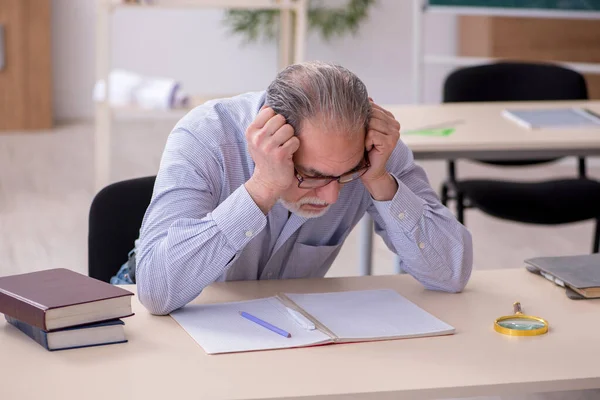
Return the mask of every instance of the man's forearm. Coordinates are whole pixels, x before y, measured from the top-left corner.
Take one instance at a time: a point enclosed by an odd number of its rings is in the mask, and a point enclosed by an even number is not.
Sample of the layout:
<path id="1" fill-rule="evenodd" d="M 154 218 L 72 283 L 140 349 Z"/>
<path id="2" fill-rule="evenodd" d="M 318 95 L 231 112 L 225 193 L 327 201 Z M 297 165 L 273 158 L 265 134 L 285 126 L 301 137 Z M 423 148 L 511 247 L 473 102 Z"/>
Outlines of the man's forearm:
<path id="1" fill-rule="evenodd" d="M 248 193 L 254 201 L 259 208 L 260 208 L 264 215 L 267 215 L 271 209 L 275 204 L 279 198 L 279 194 L 273 191 L 268 189 L 253 177 L 248 180 L 244 185 Z"/>
<path id="2" fill-rule="evenodd" d="M 151 209 L 142 231 L 136 278 L 140 300 L 153 314 L 167 314 L 194 299 L 205 287 L 219 278 L 227 269 L 234 258 L 265 226 L 266 218 L 252 201 L 244 187 L 240 187 L 222 203 L 202 218 L 181 218 L 174 221 L 163 221 L 161 211 Z"/>
<path id="3" fill-rule="evenodd" d="M 399 249 L 401 268 L 411 273 L 428 289 L 452 292 L 459 292 L 463 290 L 471 274 L 473 255 L 471 234 L 464 227 L 455 220 L 450 220 L 427 210 L 422 220 L 412 234 L 412 253 L 417 256 L 413 258 L 402 258 L 402 247 Z M 403 242 L 395 240 L 395 244 Z"/>
<path id="4" fill-rule="evenodd" d="M 388 173 L 386 173 L 380 178 L 376 180 L 370 181 L 363 181 L 363 183 L 371 195 L 374 200 L 379 201 L 387 201 L 392 200 L 396 193 L 398 189 L 398 185 L 395 179 Z"/>
<path id="5" fill-rule="evenodd" d="M 472 266 L 472 243 L 470 234 L 463 225 L 459 223 L 449 211 L 433 198 L 429 199 L 429 194 L 425 199 L 417 195 L 408 187 L 400 182 L 399 187 L 391 201 L 374 201 L 380 223 L 385 227 L 388 245 L 394 248 L 402 261 L 401 267 L 415 277 L 427 288 L 454 292 L 462 290 L 470 275 Z"/>
<path id="6" fill-rule="evenodd" d="M 195 224 L 184 226 L 176 226 L 169 230 L 167 236 L 155 243 L 150 250 L 142 251 L 137 262 L 136 281 L 140 301 L 153 314 L 164 315 L 187 304 L 200 294 L 205 287 L 218 279 L 226 270 L 229 263 L 235 255 L 235 251 L 229 246 L 221 233 L 208 221 L 199 221 Z M 207 235 L 213 235 L 210 239 L 202 237 L 198 238 L 196 234 L 189 231 L 202 231 Z"/>

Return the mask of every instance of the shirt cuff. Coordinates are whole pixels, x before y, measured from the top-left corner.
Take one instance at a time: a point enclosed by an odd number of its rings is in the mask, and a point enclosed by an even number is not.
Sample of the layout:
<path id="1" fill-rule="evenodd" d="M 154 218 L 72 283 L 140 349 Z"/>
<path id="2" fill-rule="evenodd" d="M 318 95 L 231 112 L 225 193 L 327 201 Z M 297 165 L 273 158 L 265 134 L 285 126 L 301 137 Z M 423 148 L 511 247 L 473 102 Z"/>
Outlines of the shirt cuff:
<path id="1" fill-rule="evenodd" d="M 266 225 L 266 217 L 249 194 L 243 184 L 222 203 L 216 208 L 209 215 L 234 249 L 237 252 L 244 248 L 246 244 L 262 231 Z"/>
<path id="2" fill-rule="evenodd" d="M 392 200 L 386 201 L 379 201 L 373 200 L 375 207 L 386 223 L 386 228 L 399 231 L 412 232 L 417 224 L 423 216 L 424 207 L 424 203 L 422 199 L 414 193 L 399 179 L 395 175 L 391 174 L 398 184 L 398 189 Z"/>

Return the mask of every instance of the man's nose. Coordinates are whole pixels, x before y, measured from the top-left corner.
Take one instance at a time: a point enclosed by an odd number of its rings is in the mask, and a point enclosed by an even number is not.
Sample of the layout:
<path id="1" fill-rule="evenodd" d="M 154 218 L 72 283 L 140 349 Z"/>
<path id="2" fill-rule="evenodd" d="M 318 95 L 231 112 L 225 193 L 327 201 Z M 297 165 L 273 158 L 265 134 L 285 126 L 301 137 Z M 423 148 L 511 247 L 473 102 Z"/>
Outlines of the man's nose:
<path id="1" fill-rule="evenodd" d="M 337 201 L 341 187 L 338 181 L 334 180 L 327 185 L 316 189 L 315 191 L 318 198 L 325 201 L 329 204 L 333 204 Z"/>

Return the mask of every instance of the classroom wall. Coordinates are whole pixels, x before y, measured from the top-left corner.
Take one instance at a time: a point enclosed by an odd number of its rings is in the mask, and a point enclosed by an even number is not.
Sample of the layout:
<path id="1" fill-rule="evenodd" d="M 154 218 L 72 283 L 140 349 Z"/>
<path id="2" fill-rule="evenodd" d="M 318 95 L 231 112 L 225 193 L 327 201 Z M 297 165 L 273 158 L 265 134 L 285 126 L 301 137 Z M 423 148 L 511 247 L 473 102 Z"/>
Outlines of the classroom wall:
<path id="1" fill-rule="evenodd" d="M 277 72 L 277 49 L 275 43 L 243 44 L 241 37 L 229 35 L 222 21 L 223 10 L 118 10 L 113 17 L 113 44 L 112 65 L 149 75 L 173 77 L 181 81 L 184 88 L 193 93 L 234 93 L 265 88 Z M 412 101 L 411 70 L 411 44 L 412 0 L 379 0 L 368 19 L 355 38 L 350 36 L 325 43 L 315 34 L 310 35 L 307 45 L 307 58 L 338 62 L 352 70 L 363 79 L 375 100 L 382 103 L 408 103 Z M 88 118 L 93 116 L 92 90 L 95 78 L 95 4 L 94 0 L 52 0 L 52 15 L 53 73 L 55 116 L 57 120 Z M 445 54 L 454 54 L 456 50 L 456 18 L 444 15 L 427 15 L 425 31 L 427 51 Z M 425 72 L 425 102 L 437 102 L 440 98 L 441 82 L 449 69 L 443 66 L 427 66 Z"/>

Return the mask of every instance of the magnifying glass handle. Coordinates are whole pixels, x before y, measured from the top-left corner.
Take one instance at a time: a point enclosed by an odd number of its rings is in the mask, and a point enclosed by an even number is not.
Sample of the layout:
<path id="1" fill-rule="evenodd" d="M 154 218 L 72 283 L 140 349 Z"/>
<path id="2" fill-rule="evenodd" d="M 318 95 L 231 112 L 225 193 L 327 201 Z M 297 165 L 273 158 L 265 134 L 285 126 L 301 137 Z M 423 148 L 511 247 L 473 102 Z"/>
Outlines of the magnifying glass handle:
<path id="1" fill-rule="evenodd" d="M 514 308 L 514 314 L 522 314 L 522 310 L 520 302 L 519 303 L 518 301 L 513 304 Z"/>

